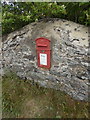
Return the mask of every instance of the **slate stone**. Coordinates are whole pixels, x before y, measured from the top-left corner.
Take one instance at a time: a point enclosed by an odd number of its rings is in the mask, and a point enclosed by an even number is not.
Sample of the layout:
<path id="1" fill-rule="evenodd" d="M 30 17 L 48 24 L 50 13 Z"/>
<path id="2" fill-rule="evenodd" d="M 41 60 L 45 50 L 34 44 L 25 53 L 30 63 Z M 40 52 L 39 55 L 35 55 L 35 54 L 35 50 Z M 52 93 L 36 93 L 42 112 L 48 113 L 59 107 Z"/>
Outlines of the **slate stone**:
<path id="1" fill-rule="evenodd" d="M 32 81 L 32 83 L 36 83 L 38 82 L 41 86 L 54 89 L 63 91 L 68 94 L 75 99 L 78 100 L 88 101 L 88 92 L 87 94 L 88 88 L 90 75 L 89 74 L 89 69 L 88 64 L 90 60 L 88 58 L 89 54 L 88 51 L 89 47 L 88 38 L 88 28 L 82 25 L 79 26 L 79 25 L 70 21 L 58 19 L 53 19 L 54 22 L 50 22 L 49 20 L 46 22 L 39 22 L 27 25 L 18 31 L 18 30 L 13 33 L 8 34 L 8 36 L 2 38 L 4 39 L 2 45 L 2 65 L 0 68 L 2 67 L 2 73 L 0 74 L 6 73 L 5 71 L 6 67 L 7 69 L 17 73 L 17 75 L 21 78 L 29 80 L 27 81 Z M 51 42 L 51 68 L 49 69 L 45 69 L 38 67 L 37 60 L 35 39 L 39 37 L 43 37 L 47 38 L 52 41 Z"/>

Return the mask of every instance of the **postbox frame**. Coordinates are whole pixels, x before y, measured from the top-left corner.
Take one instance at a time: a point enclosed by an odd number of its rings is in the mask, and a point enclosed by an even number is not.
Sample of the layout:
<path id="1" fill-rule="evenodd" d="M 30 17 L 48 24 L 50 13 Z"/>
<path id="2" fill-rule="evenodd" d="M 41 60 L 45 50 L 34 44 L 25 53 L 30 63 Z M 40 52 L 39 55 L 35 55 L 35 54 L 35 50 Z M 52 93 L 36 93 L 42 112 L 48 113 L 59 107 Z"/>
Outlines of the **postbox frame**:
<path id="1" fill-rule="evenodd" d="M 51 65 L 51 41 L 43 37 L 39 38 L 38 38 L 34 41 L 36 41 L 36 49 L 37 57 L 37 61 L 38 67 L 50 69 Z M 45 54 L 43 55 L 47 56 L 47 65 L 40 64 L 40 54 Z M 43 44 L 42 45 L 42 43 L 43 43 Z"/>

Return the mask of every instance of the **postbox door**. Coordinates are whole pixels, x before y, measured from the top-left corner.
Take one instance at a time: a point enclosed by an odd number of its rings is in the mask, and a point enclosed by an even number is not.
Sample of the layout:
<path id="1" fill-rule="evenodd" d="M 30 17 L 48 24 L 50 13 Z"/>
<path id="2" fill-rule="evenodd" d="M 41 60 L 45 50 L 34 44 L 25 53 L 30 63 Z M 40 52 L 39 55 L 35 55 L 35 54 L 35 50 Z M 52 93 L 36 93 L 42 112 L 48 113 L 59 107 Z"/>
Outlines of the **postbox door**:
<path id="1" fill-rule="evenodd" d="M 37 56 L 38 54 L 37 58 L 38 56 L 38 65 L 39 67 L 50 68 L 50 50 L 45 50 L 44 53 L 41 49 L 40 51 L 37 51 Z"/>

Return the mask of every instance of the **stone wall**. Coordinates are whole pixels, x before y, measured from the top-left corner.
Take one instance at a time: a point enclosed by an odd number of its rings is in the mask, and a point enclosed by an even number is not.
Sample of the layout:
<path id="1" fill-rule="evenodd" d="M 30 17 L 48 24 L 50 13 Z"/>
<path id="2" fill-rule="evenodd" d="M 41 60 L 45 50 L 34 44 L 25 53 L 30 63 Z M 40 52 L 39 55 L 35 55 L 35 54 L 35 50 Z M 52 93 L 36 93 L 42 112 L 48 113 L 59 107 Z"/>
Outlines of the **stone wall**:
<path id="1" fill-rule="evenodd" d="M 88 92 L 89 78 L 90 78 L 88 70 L 88 65 L 89 59 L 88 54 L 89 56 L 88 50 L 89 46 L 88 37 L 88 28 L 82 25 L 69 21 L 57 19 L 51 19 L 53 20 L 49 20 L 46 22 L 42 21 L 33 23 L 30 24 L 17 31 L 11 33 L 6 36 L 3 36 L 2 53 L 2 59 L 3 57 L 2 66 L 2 74 L 5 74 L 5 70 L 7 69 L 17 73 L 18 76 L 22 78 L 27 79 L 33 82 L 38 82 L 41 86 L 49 88 L 53 88 L 57 90 L 60 90 L 65 92 L 77 100 L 81 100 L 88 101 Z M 45 70 L 47 69 L 40 68 L 37 66 L 36 49 L 35 39 L 39 37 L 43 37 L 47 38 L 52 41 L 51 42 L 52 53 L 51 62 L 51 66 L 50 70 Z"/>

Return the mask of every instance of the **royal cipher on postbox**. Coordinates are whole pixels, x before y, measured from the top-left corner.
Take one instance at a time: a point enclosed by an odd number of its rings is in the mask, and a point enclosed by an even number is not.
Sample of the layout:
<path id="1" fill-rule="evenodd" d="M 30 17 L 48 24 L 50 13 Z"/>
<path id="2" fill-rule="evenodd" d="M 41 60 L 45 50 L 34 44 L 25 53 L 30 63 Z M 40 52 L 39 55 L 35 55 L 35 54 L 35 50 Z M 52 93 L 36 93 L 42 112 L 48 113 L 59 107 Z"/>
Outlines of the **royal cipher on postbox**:
<path id="1" fill-rule="evenodd" d="M 36 41 L 36 49 L 37 57 L 37 61 L 38 67 L 48 68 L 48 70 L 51 66 L 51 44 L 50 46 L 51 41 L 47 39 L 42 37 L 43 38 L 38 38 L 34 41 Z"/>

